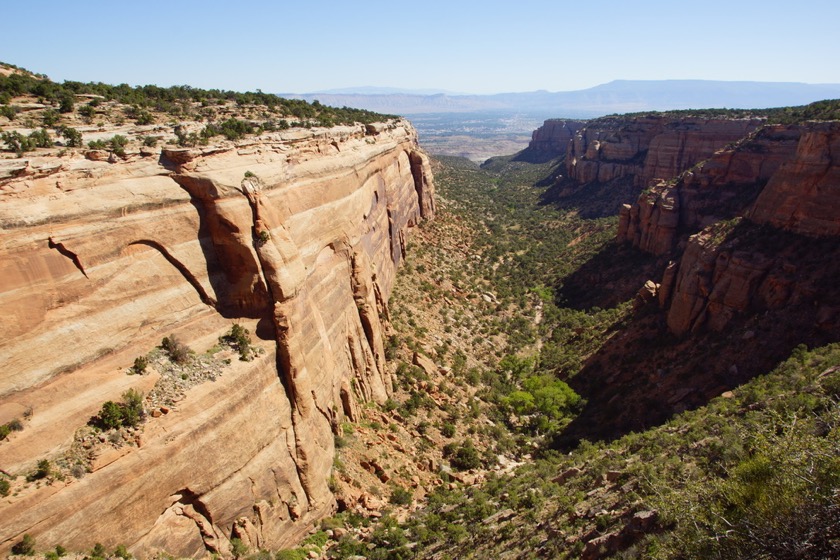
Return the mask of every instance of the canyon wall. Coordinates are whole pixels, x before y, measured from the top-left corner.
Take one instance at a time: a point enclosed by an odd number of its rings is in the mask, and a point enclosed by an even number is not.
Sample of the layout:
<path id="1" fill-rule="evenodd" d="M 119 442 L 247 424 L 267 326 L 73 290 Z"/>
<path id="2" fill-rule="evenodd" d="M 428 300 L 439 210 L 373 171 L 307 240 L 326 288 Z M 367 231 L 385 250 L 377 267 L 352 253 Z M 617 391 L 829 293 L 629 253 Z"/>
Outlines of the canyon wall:
<path id="1" fill-rule="evenodd" d="M 838 328 L 840 304 L 829 285 L 832 267 L 838 256 L 840 193 L 840 124 L 832 122 L 791 125 L 767 125 L 719 151 L 677 178 L 652 184 L 634 204 L 625 204 L 620 213 L 617 239 L 652 254 L 675 259 L 666 268 L 659 287 L 658 301 L 667 312 L 667 325 L 672 332 L 680 336 L 705 327 L 721 332 L 739 314 L 799 306 L 814 311 L 808 327 L 824 331 Z"/>
<path id="2" fill-rule="evenodd" d="M 0 552 L 30 533 L 43 548 L 57 544 L 80 551 L 99 541 L 110 549 L 120 543 L 145 556 L 159 549 L 181 557 L 228 552 L 235 536 L 253 549 L 289 546 L 305 535 L 313 523 L 336 509 L 328 484 L 333 464 L 334 438 L 344 420 L 354 420 L 360 401 L 384 402 L 390 390 L 381 336 L 389 296 L 410 228 L 434 215 L 434 188 L 429 163 L 410 124 L 399 120 L 379 125 L 286 131 L 202 148 L 144 149 L 123 159 L 76 154 L 7 161 L 0 168 L 0 308 L 6 318 L 0 332 L 0 424 L 22 417 L 24 429 L 0 444 L 0 470 L 17 477 L 12 495 L 0 501 Z M 153 366 L 146 375 L 126 375 L 133 362 L 173 333 L 200 354 L 236 323 L 248 326 L 258 337 L 254 345 L 263 352 L 252 361 L 210 360 L 220 372 L 198 371 L 212 380 L 182 389 L 166 407 L 146 402 L 152 415 L 127 446 L 96 442 L 88 473 L 26 483 L 21 478 L 45 458 L 58 465 L 79 445 L 77 434 L 108 400 L 118 401 L 128 388 L 154 393 L 164 375 Z"/>
<path id="3" fill-rule="evenodd" d="M 655 180 L 673 177 L 708 157 L 731 142 L 739 140 L 758 127 L 761 121 L 757 119 L 689 118 L 679 118 L 661 115 L 635 117 L 606 117 L 589 122 L 575 133 L 566 151 L 566 176 L 577 183 L 606 182 L 629 177 L 637 186 L 645 187 Z"/>
<path id="4" fill-rule="evenodd" d="M 551 156 L 557 156 L 565 153 L 570 140 L 574 137 L 575 133 L 586 124 L 582 121 L 558 119 L 547 119 L 544 124 L 533 132 L 531 141 L 528 147 L 528 151 L 537 154 L 543 154 Z"/>
<path id="5" fill-rule="evenodd" d="M 668 181 L 660 180 L 648 186 L 635 203 L 624 205 L 620 212 L 618 238 L 629 242 L 643 250 L 658 255 L 666 254 L 675 249 L 679 233 L 695 233 L 709 224 L 741 215 L 780 167 L 794 156 L 803 128 L 799 125 L 773 125 L 764 127 L 712 155 L 694 168 Z"/>

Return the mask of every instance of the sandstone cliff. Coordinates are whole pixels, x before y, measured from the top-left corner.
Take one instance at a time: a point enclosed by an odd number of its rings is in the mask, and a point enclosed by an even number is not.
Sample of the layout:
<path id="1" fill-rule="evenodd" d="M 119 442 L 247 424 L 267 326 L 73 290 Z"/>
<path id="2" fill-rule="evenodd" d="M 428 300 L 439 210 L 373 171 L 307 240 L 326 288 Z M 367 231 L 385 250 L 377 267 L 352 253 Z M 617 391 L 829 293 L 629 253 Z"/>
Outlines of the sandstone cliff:
<path id="1" fill-rule="evenodd" d="M 234 536 L 253 547 L 279 548 L 293 543 L 336 506 L 328 485 L 334 450 L 333 436 L 345 419 L 354 419 L 359 401 L 385 401 L 392 383 L 385 371 L 381 333 L 396 269 L 404 253 L 408 229 L 434 214 L 434 190 L 428 158 L 419 150 L 415 131 L 403 120 L 379 126 L 295 130 L 202 148 L 150 149 L 106 161 L 72 154 L 5 161 L 0 182 L 0 269 L 0 307 L 5 317 L 0 345 L 0 423 L 25 415 L 24 429 L 0 444 L 0 470 L 13 475 L 30 473 L 38 460 L 59 458 L 74 444 L 74 433 L 95 415 L 105 400 L 117 400 L 128 387 L 149 392 L 158 374 L 126 376 L 126 368 L 172 332 L 201 353 L 235 322 L 246 324 L 259 335 L 263 354 L 251 362 L 232 362 L 216 380 L 184 390 L 173 407 L 150 419 L 134 444 L 94 458 L 88 475 L 47 483 L 28 484 L 0 502 L 0 550 L 6 550 L 28 532 L 42 544 L 84 549 L 99 541 L 109 548 L 121 543 L 144 555 L 158 549 L 184 557 L 227 551 Z"/>
<path id="2" fill-rule="evenodd" d="M 840 170 L 838 163 L 840 128 L 836 122 L 789 125 L 767 125 L 717 153 L 675 179 L 651 185 L 633 205 L 625 204 L 621 211 L 617 238 L 650 253 L 675 259 L 665 270 L 658 296 L 660 305 L 667 310 L 667 325 L 678 336 L 704 327 L 722 331 L 737 314 L 778 309 L 790 304 L 811 306 L 818 312 L 811 323 L 823 329 L 836 327 L 838 308 L 830 294 L 820 294 L 814 286 L 825 280 L 816 262 L 837 258 L 831 240 L 840 235 L 840 222 L 837 217 Z M 829 241 L 820 258 L 809 254 L 818 239 Z"/>
<path id="3" fill-rule="evenodd" d="M 544 124 L 533 132 L 531 141 L 528 147 L 528 151 L 534 154 L 543 154 L 553 156 L 561 155 L 565 153 L 569 143 L 579 129 L 584 126 L 584 122 L 580 121 L 559 119 L 547 119 Z"/>
<path id="4" fill-rule="evenodd" d="M 800 125 L 777 125 L 764 127 L 714 154 L 688 171 L 667 181 L 661 180 L 649 186 L 633 205 L 625 204 L 620 211 L 618 239 L 627 241 L 643 250 L 659 255 L 667 254 L 675 248 L 679 233 L 695 233 L 703 227 L 720 220 L 742 215 L 781 165 L 793 157 L 802 131 Z"/>
<path id="5" fill-rule="evenodd" d="M 566 153 L 566 165 L 567 177 L 578 183 L 605 182 L 626 178 L 632 179 L 636 186 L 646 186 L 653 180 L 673 177 L 708 157 L 727 144 L 739 140 L 760 125 L 759 119 L 681 118 L 658 115 L 635 117 L 607 117 L 592 121 L 575 133 Z"/>

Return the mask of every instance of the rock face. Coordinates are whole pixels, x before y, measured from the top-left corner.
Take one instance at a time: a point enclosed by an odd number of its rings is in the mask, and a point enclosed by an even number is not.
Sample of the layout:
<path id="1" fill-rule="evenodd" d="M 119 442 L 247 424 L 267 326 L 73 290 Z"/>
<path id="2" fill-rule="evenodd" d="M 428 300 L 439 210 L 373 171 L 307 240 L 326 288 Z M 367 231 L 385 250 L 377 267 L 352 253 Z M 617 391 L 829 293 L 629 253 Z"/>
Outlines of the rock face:
<path id="1" fill-rule="evenodd" d="M 667 310 L 667 327 L 679 336 L 703 328 L 722 331 L 735 315 L 749 311 L 774 310 L 790 304 L 820 307 L 817 314 L 831 320 L 817 319 L 817 329 L 836 328 L 837 309 L 819 300 L 817 284 L 828 280 L 815 269 L 826 270 L 816 262 L 837 257 L 836 237 L 840 235 L 840 168 L 837 155 L 840 151 L 840 124 L 833 122 L 794 125 L 768 125 L 748 135 L 672 181 L 662 181 L 648 188 L 633 205 L 625 204 L 620 214 L 617 238 L 652 254 L 680 256 L 666 268 L 659 293 L 659 304 Z M 810 254 L 819 238 L 822 256 Z"/>
<path id="2" fill-rule="evenodd" d="M 301 538 L 314 522 L 336 509 L 328 484 L 334 452 L 333 436 L 361 400 L 385 401 L 392 383 L 384 368 L 382 320 L 409 228 L 434 215 L 434 187 L 428 159 L 418 148 L 416 133 L 407 122 L 393 121 L 377 128 L 353 127 L 291 131 L 203 149 L 164 149 L 154 158 L 134 154 L 116 163 L 75 158 L 28 162 L 29 172 L 0 181 L 0 223 L 4 239 L 0 252 L 0 307 L 5 317 L 0 345 L 0 418 L 27 409 L 32 413 L 23 430 L 0 445 L 0 468 L 7 473 L 28 473 L 41 458 L 54 459 L 69 448 L 76 430 L 129 387 L 148 389 L 148 376 L 126 376 L 126 367 L 173 332 L 197 350 L 209 347 L 234 321 L 253 325 L 266 352 L 253 362 L 234 363 L 217 381 L 192 388 L 172 412 L 150 419 L 135 447 L 110 462 L 101 461 L 83 478 L 29 488 L 0 502 L 0 550 L 6 550 L 28 532 L 44 547 L 57 544 L 80 551 L 99 541 L 109 548 L 122 543 L 143 556 L 160 549 L 181 557 L 228 551 L 234 536 L 253 548 L 280 548 Z"/>
<path id="3" fill-rule="evenodd" d="M 673 177 L 708 157 L 731 142 L 739 140 L 759 126 L 761 121 L 757 119 L 725 119 L 679 118 L 657 115 L 632 118 L 620 117 L 607 117 L 593 121 L 577 131 L 568 146 L 566 157 L 567 177 L 579 183 L 606 182 L 628 177 L 638 186 L 648 186 L 653 180 Z"/>
<path id="4" fill-rule="evenodd" d="M 536 154 L 542 154 L 555 156 L 565 154 L 569 143 L 576 133 L 585 124 L 581 121 L 557 119 L 547 119 L 544 124 L 533 132 L 531 142 L 529 143 L 528 150 Z"/>
<path id="5" fill-rule="evenodd" d="M 626 241 L 643 250 L 658 255 L 669 253 L 676 247 L 678 233 L 694 233 L 716 221 L 742 215 L 781 166 L 794 158 L 803 127 L 795 125 L 787 126 L 777 125 L 765 127 L 727 148 L 719 151 L 690 171 L 685 172 L 675 181 L 661 181 L 648 187 L 634 204 L 622 207 L 617 238 L 621 241 Z"/>
<path id="6" fill-rule="evenodd" d="M 794 157 L 784 163 L 771 179 L 756 201 L 749 217 L 757 223 L 763 223 L 811 236 L 840 236 L 840 216 L 837 211 L 840 206 L 840 122 L 814 123 L 803 132 Z"/>

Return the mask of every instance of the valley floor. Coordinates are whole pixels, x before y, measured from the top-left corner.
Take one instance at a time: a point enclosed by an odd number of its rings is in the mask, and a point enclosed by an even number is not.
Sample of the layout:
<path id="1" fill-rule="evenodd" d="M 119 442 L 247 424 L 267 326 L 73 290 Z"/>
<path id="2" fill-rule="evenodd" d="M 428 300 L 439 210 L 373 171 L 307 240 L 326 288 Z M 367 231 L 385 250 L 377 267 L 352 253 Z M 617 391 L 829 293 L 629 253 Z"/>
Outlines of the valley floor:
<path id="1" fill-rule="evenodd" d="M 838 492 L 840 349 L 835 345 L 809 351 L 803 346 L 773 372 L 690 408 L 668 395 L 650 393 L 646 416 L 638 404 L 622 417 L 604 418 L 603 410 L 616 405 L 591 388 L 592 362 L 602 363 L 606 347 L 622 362 L 620 339 L 642 339 L 654 357 L 681 350 L 680 342 L 665 337 L 653 309 L 634 303 L 637 289 L 662 266 L 653 258 L 614 243 L 615 216 L 581 218 L 586 209 L 552 198 L 549 186 L 559 169 L 557 160 L 533 165 L 510 157 L 493 159 L 482 167 L 460 158 L 440 158 L 434 162 L 439 196 L 439 218 L 415 231 L 390 302 L 391 331 L 386 346 L 397 390 L 383 410 L 367 409 L 368 422 L 348 427 L 336 462 L 339 503 L 375 502 L 375 512 L 352 506 L 323 525 L 334 538 L 322 553 L 331 558 L 559 558 L 827 557 L 796 553 L 838 550 Z M 654 362 L 636 356 L 636 372 L 650 371 Z M 701 340 L 725 355 L 724 340 Z M 793 528 L 784 538 L 773 532 L 783 526 Z M 586 286 L 595 266 L 601 279 Z M 580 418 L 604 424 L 583 427 Z"/>

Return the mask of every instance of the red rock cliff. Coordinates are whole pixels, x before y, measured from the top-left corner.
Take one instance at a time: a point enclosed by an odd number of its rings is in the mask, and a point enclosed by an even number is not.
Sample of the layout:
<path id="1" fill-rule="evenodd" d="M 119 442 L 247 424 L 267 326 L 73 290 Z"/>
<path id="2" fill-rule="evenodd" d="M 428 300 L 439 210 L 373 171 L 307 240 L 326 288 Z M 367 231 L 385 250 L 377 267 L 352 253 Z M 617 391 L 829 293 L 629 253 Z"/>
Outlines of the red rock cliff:
<path id="1" fill-rule="evenodd" d="M 765 223 L 787 230 L 812 236 L 840 236 L 840 136 L 840 122 L 826 122 L 809 125 L 799 140 L 794 157 L 784 163 L 772 177 L 759 196 L 749 214 L 751 220 L 757 223 Z"/>
<path id="2" fill-rule="evenodd" d="M 621 210 L 617 239 L 629 242 L 643 250 L 658 255 L 667 254 L 675 248 L 679 232 L 695 233 L 705 226 L 716 221 L 742 215 L 768 181 L 782 165 L 794 156 L 801 132 L 801 126 L 785 126 L 779 125 L 764 127 L 730 146 L 717 152 L 691 170 L 685 172 L 678 178 L 651 184 L 633 205 L 626 204 Z"/>
<path id="3" fill-rule="evenodd" d="M 678 259 L 666 268 L 658 299 L 667 310 L 668 328 L 678 336 L 703 328 L 723 330 L 737 314 L 780 309 L 789 305 L 803 305 L 814 311 L 813 328 L 836 328 L 840 312 L 833 291 L 817 288 L 829 281 L 825 273 L 838 255 L 840 192 L 840 168 L 837 156 L 840 151 L 840 124 L 833 122 L 765 126 L 672 181 L 652 185 L 633 205 L 625 205 L 620 214 L 618 240 L 629 242 L 643 250 L 658 255 L 674 254 Z"/>
<path id="4" fill-rule="evenodd" d="M 548 154 L 557 156 L 565 154 L 569 143 L 579 129 L 584 126 L 584 122 L 571 120 L 557 119 L 547 119 L 544 124 L 533 132 L 531 142 L 529 143 L 528 150 L 534 153 L 541 154 Z"/>
<path id="5" fill-rule="evenodd" d="M 637 186 L 647 186 L 651 181 L 673 177 L 708 157 L 727 144 L 738 140 L 757 128 L 760 123 L 758 119 L 727 119 L 679 118 L 655 115 L 632 118 L 620 117 L 607 117 L 593 121 L 577 131 L 569 145 L 566 157 L 567 177 L 579 183 L 606 182 L 627 177 L 632 179 Z"/>
<path id="6" fill-rule="evenodd" d="M 56 544 L 81 551 L 100 541 L 109 549 L 121 543 L 143 556 L 160 549 L 182 557 L 229 551 L 232 536 L 255 548 L 280 548 L 294 543 L 319 519 L 335 510 L 328 484 L 334 453 L 333 435 L 345 419 L 353 420 L 358 401 L 385 401 L 392 383 L 384 368 L 381 322 L 410 227 L 434 215 L 434 189 L 428 158 L 419 150 L 415 131 L 406 121 L 395 121 L 382 126 L 288 131 L 206 148 L 149 150 L 115 163 L 71 157 L 11 161 L 0 184 L 0 224 L 4 241 L 0 250 L 0 308 L 5 318 L 0 339 L 0 421 L 26 414 L 25 428 L 0 445 L 0 469 L 11 474 L 27 474 L 41 458 L 59 462 L 75 446 L 74 435 L 109 400 L 117 401 L 128 387 L 149 392 L 161 374 L 126 375 L 126 368 L 173 332 L 200 353 L 236 322 L 248 325 L 263 338 L 255 343 L 265 352 L 252 362 L 233 361 L 215 380 L 182 390 L 175 404 L 149 420 L 131 445 L 97 454 L 87 475 L 49 484 L 30 484 L 0 503 L 0 549 L 6 550 L 28 532 L 44 547 Z"/>

